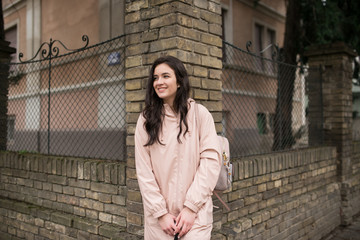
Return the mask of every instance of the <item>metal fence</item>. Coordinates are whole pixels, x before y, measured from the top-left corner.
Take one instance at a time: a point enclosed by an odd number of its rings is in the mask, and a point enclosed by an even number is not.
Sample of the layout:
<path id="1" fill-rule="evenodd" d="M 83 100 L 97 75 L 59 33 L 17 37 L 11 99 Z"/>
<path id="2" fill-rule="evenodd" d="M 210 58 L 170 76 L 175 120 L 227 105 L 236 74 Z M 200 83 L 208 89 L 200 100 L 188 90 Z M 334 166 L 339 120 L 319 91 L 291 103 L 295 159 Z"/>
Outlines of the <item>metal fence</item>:
<path id="1" fill-rule="evenodd" d="M 8 137 L 7 146 L 9 150 L 37 152 L 62 156 L 72 156 L 108 159 L 124 160 L 126 156 L 125 90 L 124 63 L 125 37 L 121 36 L 96 45 L 75 50 L 70 50 L 59 41 L 51 41 L 43 45 L 36 56 L 39 60 L 33 60 L 22 63 L 11 63 L 8 113 Z M 306 112 L 307 100 L 305 92 L 305 75 L 299 66 L 292 66 L 242 50 L 224 42 L 223 76 L 223 133 L 229 138 L 232 156 L 238 157 L 308 146 L 308 141 Z M 59 54 L 63 49 L 66 54 Z"/>
<path id="2" fill-rule="evenodd" d="M 126 136 L 125 117 L 124 50 L 124 35 L 91 47 L 86 46 L 77 50 L 69 50 L 62 42 L 51 40 L 40 48 L 35 58 L 40 60 L 33 60 L 22 63 L 12 63 L 10 67 L 10 81 L 8 111 L 8 135 L 7 148 L 11 150 L 36 152 L 64 156 L 75 156 L 108 159 L 124 160 L 126 153 L 125 140 Z M 60 54 L 62 50 L 67 53 Z M 83 41 L 87 40 L 86 36 Z"/>
<path id="3" fill-rule="evenodd" d="M 307 99 L 305 92 L 305 70 L 297 66 L 288 65 L 278 61 L 279 53 L 277 49 L 273 46 L 266 51 L 257 55 L 249 51 L 245 51 L 228 43 L 224 42 L 222 84 L 223 82 L 223 129 L 224 133 L 229 139 L 232 157 L 238 157 L 266 153 L 288 149 L 304 147 L 308 146 L 307 121 L 306 115 Z M 271 59 L 273 56 L 275 60 Z"/>

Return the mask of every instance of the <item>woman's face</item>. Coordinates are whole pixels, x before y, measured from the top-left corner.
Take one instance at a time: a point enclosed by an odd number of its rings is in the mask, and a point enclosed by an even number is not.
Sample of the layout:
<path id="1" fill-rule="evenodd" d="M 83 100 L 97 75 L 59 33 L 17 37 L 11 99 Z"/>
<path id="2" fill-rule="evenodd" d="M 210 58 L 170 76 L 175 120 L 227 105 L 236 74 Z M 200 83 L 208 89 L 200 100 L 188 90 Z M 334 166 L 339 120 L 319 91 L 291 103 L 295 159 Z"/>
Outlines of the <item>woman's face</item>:
<path id="1" fill-rule="evenodd" d="M 154 71 L 154 77 L 153 86 L 159 98 L 163 99 L 164 103 L 166 103 L 172 106 L 175 98 L 178 86 L 176 76 L 174 72 L 167 64 L 164 63 L 157 65 Z"/>

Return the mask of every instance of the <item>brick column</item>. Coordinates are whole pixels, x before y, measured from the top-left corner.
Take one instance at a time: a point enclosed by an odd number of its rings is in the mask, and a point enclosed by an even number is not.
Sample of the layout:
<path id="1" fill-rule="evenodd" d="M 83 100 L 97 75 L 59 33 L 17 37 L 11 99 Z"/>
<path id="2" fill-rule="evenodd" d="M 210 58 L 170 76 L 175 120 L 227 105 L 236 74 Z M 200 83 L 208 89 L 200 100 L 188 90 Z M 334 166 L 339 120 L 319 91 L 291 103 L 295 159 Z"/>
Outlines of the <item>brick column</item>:
<path id="1" fill-rule="evenodd" d="M 352 155 L 352 75 L 353 71 L 352 67 L 353 59 L 356 55 L 355 51 L 347 46 L 342 42 L 331 44 L 311 47 L 306 54 L 309 58 L 309 64 L 310 68 L 318 68 L 320 72 L 312 76 L 313 71 L 310 71 L 309 80 L 309 119 L 310 125 L 317 126 L 321 130 L 323 137 L 323 144 L 337 146 L 337 166 L 338 178 L 341 183 L 342 201 L 342 224 L 350 224 L 352 215 L 351 208 L 347 201 L 348 181 L 351 177 L 352 165 L 351 161 Z M 312 112 L 312 99 L 317 99 L 321 101 L 322 108 L 317 107 L 317 112 Z M 309 134 L 309 142 L 318 142 L 318 139 L 313 140 L 319 136 Z M 313 83 L 321 79 L 317 85 Z M 317 132 L 314 130 L 309 129 L 309 132 Z"/>
<path id="2" fill-rule="evenodd" d="M 16 49 L 9 47 L 10 43 L 6 41 L 0 40 L 0 150 L 6 150 L 7 138 L 7 113 L 8 97 L 9 79 L 8 81 L 9 69 L 10 55 L 16 52 Z"/>
<path id="3" fill-rule="evenodd" d="M 134 135 L 136 121 L 144 105 L 146 83 L 150 68 L 155 59 L 163 55 L 172 55 L 183 61 L 189 74 L 192 91 L 190 96 L 205 105 L 213 114 L 217 129 L 221 132 L 222 104 L 221 82 L 220 77 L 222 70 L 221 9 L 220 0 L 197 0 L 177 1 L 166 0 L 162 1 L 148 0 L 136 0 L 126 2 L 125 28 L 126 38 L 126 58 L 125 65 L 127 113 L 127 151 L 128 155 L 127 162 L 127 207 L 128 211 L 127 220 L 127 231 L 139 235 L 143 235 L 143 208 L 136 178 L 134 159 Z"/>

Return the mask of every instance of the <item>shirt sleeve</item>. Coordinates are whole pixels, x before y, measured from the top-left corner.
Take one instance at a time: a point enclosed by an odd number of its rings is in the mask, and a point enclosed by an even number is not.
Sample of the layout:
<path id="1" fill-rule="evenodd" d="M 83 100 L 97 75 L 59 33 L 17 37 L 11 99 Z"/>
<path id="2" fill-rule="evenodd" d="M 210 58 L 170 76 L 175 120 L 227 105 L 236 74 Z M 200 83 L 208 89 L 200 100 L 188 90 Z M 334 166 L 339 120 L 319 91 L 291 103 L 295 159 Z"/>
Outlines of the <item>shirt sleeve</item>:
<path id="1" fill-rule="evenodd" d="M 135 160 L 137 177 L 140 189 L 142 196 L 144 208 L 146 208 L 153 217 L 157 218 L 168 213 L 165 200 L 161 193 L 153 173 L 150 155 L 150 151 L 148 146 L 144 146 L 148 139 L 148 135 L 144 127 L 144 123 L 145 119 L 140 114 L 137 124 L 135 132 Z"/>
<path id="2" fill-rule="evenodd" d="M 203 205 L 208 199 L 212 194 L 217 182 L 220 171 L 221 165 L 221 161 L 220 148 L 213 118 L 206 108 L 201 105 L 198 105 L 199 113 L 199 120 L 200 126 L 197 126 L 199 133 L 199 141 L 200 163 L 195 175 L 193 182 L 187 192 L 185 200 L 184 205 L 192 210 L 197 213 Z"/>

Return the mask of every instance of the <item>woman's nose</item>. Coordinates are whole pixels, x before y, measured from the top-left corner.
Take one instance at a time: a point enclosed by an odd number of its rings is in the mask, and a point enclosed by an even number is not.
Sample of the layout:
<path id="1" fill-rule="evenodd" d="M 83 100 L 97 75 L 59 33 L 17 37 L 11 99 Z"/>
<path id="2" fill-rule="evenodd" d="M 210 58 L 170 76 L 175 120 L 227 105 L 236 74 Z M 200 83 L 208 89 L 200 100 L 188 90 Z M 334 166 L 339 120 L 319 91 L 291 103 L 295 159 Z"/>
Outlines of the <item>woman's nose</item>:
<path id="1" fill-rule="evenodd" d="M 157 80 L 157 84 L 163 84 L 163 78 L 161 77 L 160 76 Z"/>

